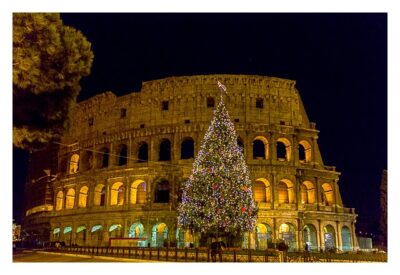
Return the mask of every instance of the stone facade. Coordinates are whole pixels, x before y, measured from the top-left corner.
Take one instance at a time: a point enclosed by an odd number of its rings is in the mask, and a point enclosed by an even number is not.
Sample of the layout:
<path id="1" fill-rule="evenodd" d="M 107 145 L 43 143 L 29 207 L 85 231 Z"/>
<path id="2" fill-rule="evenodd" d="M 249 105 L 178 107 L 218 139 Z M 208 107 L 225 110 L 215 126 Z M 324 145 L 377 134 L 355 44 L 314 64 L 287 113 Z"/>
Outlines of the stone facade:
<path id="1" fill-rule="evenodd" d="M 163 246 L 165 241 L 182 246 L 199 241 L 188 232 L 181 232 L 177 227 L 177 215 L 176 208 L 180 200 L 180 187 L 191 172 L 192 164 L 211 119 L 220 94 L 216 82 L 220 81 L 228 88 L 224 100 L 239 137 L 238 141 L 243 147 L 246 160 L 254 186 L 254 195 L 259 208 L 257 231 L 253 235 L 255 241 L 252 247 L 262 249 L 284 238 L 293 250 L 302 249 L 307 240 L 313 249 L 325 249 L 327 237 L 331 239 L 330 244 L 340 250 L 352 250 L 357 247 L 355 232 L 356 215 L 353 208 L 345 208 L 342 202 L 338 182 L 340 174 L 334 167 L 324 165 L 318 145 L 318 131 L 315 124 L 309 121 L 294 81 L 272 77 L 241 75 L 200 75 L 185 77 L 172 77 L 143 83 L 141 91 L 118 97 L 111 92 L 106 92 L 79 103 L 73 111 L 70 129 L 59 144 L 57 179 L 53 181 L 53 208 L 45 212 L 29 214 L 27 220 L 33 222 L 36 216 L 49 218 L 50 229 L 50 240 L 60 240 L 70 244 L 99 246 L 108 245 L 110 238 L 139 237 L 143 246 Z"/>

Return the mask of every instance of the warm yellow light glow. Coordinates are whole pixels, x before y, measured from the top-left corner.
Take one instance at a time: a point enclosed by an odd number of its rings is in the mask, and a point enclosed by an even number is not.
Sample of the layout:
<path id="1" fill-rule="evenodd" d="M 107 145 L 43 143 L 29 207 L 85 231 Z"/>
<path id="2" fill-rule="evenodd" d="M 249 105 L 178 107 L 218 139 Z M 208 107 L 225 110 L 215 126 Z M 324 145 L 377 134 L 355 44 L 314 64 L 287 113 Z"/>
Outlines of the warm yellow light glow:
<path id="1" fill-rule="evenodd" d="M 79 192 L 78 206 L 81 208 L 85 208 L 87 207 L 88 191 L 88 187 L 86 186 L 81 187 L 81 188 Z"/>
<path id="2" fill-rule="evenodd" d="M 63 201 L 64 195 L 63 191 L 59 191 L 57 194 L 56 199 L 56 211 L 62 210 L 63 208 Z"/>
<path id="3" fill-rule="evenodd" d="M 78 172 L 79 159 L 79 155 L 78 154 L 74 154 L 71 156 L 69 170 L 70 174 L 73 174 Z"/>
<path id="4" fill-rule="evenodd" d="M 322 198 L 324 202 L 328 205 L 333 205 L 334 201 L 334 193 L 332 187 L 329 183 L 324 183 L 323 185 L 322 183 L 323 194 L 323 198 Z"/>
<path id="5" fill-rule="evenodd" d="M 75 196 L 75 190 L 72 188 L 71 188 L 67 191 L 66 198 L 65 207 L 66 209 L 70 209 L 74 208 Z"/>
<path id="6" fill-rule="evenodd" d="M 118 183 L 114 183 L 111 188 L 110 205 L 123 205 L 124 203 L 124 198 L 125 190 L 122 182 L 116 182 Z"/>
<path id="7" fill-rule="evenodd" d="M 271 202 L 271 190 L 270 183 L 264 178 L 260 178 L 256 180 L 254 184 L 254 198 L 256 202 Z"/>

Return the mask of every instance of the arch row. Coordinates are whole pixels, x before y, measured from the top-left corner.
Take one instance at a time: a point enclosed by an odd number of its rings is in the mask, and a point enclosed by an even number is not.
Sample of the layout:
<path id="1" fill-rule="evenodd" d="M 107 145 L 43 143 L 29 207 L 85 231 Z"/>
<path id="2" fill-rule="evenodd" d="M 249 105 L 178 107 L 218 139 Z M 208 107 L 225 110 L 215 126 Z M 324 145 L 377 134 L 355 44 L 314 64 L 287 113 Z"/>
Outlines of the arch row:
<path id="1" fill-rule="evenodd" d="M 140 220 L 138 220 L 127 223 L 121 220 L 105 224 L 97 221 L 86 223 L 55 225 L 50 232 L 50 240 L 63 242 L 68 246 L 108 246 L 118 239 L 125 238 L 132 246 L 143 247 L 157 247 L 176 246 L 179 248 L 200 246 L 200 237 L 188 230 L 184 230 L 164 221 L 160 221 L 144 225 Z M 241 237 L 241 244 L 242 248 L 247 248 L 252 247 L 258 250 L 264 250 L 270 248 L 276 248 L 282 242 L 286 243 L 289 247 L 289 251 L 300 251 L 305 249 L 305 243 L 309 246 L 311 251 L 328 251 L 332 250 L 351 251 L 355 249 L 355 241 L 349 224 L 342 224 L 336 227 L 333 222 L 328 222 L 319 228 L 317 220 L 304 221 L 304 225 L 299 228 L 296 220 L 278 220 L 274 225 L 272 221 L 259 220 L 252 236 L 245 232 Z M 122 225 L 126 224 L 126 228 Z"/>
<path id="2" fill-rule="evenodd" d="M 275 202 L 279 205 L 284 204 L 297 204 L 301 206 L 311 205 L 315 205 L 318 203 L 323 206 L 331 206 L 337 203 L 335 198 L 334 187 L 334 183 L 327 183 L 317 184 L 309 180 L 303 180 L 297 183 L 285 178 L 280 179 L 274 186 L 267 178 L 257 178 L 253 180 L 253 195 L 255 202 L 260 203 L 262 207 L 264 203 L 270 204 Z"/>
<path id="3" fill-rule="evenodd" d="M 130 148 L 126 143 L 120 143 L 115 146 L 109 145 L 103 145 L 92 150 L 84 149 L 79 152 L 74 152 L 67 158 L 60 159 L 59 168 L 63 173 L 74 174 L 91 170 L 107 168 L 111 166 L 125 166 L 129 163 L 145 163 L 150 160 L 157 161 L 170 161 L 174 159 L 179 159 L 184 160 L 189 159 L 193 159 L 195 155 L 195 141 L 191 136 L 187 136 L 180 139 L 179 148 L 174 149 L 174 145 L 168 137 L 159 138 L 156 148 L 156 154 L 152 155 L 148 141 L 144 140 L 140 141 L 135 145 Z M 294 150 L 292 143 L 287 137 L 278 137 L 275 144 L 271 144 L 265 136 L 259 135 L 253 138 L 252 143 L 252 159 L 259 160 L 275 159 L 278 161 L 291 161 Z M 300 163 L 311 163 L 313 155 L 311 142 L 306 139 L 298 141 L 296 155 Z M 238 137 L 238 145 L 245 152 L 246 145 L 242 138 Z M 274 156 L 271 155 L 274 151 Z"/>
<path id="4" fill-rule="evenodd" d="M 62 189 L 56 189 L 54 201 L 54 207 L 55 211 L 77 209 L 90 207 L 122 207 L 126 205 L 143 205 L 150 202 L 164 204 L 173 203 L 172 198 L 177 196 L 173 196 L 171 192 L 179 193 L 179 187 L 177 183 L 175 183 L 176 187 L 174 192 L 174 187 L 172 183 L 166 179 L 161 179 L 157 180 L 152 183 L 149 183 L 142 179 L 137 179 L 129 184 L 126 184 L 120 181 L 108 184 L 101 183 L 91 184 L 81 184 L 74 187 L 69 187 Z"/>

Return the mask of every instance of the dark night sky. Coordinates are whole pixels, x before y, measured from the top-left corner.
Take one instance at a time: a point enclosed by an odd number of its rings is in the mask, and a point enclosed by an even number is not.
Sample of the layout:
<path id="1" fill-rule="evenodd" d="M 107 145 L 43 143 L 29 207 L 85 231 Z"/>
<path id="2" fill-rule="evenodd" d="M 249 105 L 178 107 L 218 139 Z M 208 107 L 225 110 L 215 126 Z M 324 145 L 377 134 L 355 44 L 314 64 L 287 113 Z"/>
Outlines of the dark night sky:
<path id="1" fill-rule="evenodd" d="M 118 96 L 140 90 L 140 82 L 172 76 L 203 74 L 250 74 L 272 76 L 295 80 L 310 120 L 316 122 L 320 131 L 319 144 L 325 165 L 333 165 L 342 173 L 339 184 L 343 201 L 346 207 L 356 207 L 360 227 L 364 221 L 372 225 L 379 219 L 379 186 L 383 169 L 387 167 L 387 14 L 322 14 L 120 14 L 92 14 L 62 14 L 64 23 L 81 30 L 91 43 L 95 56 L 91 75 L 81 81 L 82 90 L 78 100 L 86 99 L 97 94 L 111 89 Z M 21 196 L 25 176 L 20 167 L 26 167 L 26 154 L 14 150 L 14 198 Z M 18 220 L 21 212 L 20 200 L 14 199 L 14 217 Z"/>

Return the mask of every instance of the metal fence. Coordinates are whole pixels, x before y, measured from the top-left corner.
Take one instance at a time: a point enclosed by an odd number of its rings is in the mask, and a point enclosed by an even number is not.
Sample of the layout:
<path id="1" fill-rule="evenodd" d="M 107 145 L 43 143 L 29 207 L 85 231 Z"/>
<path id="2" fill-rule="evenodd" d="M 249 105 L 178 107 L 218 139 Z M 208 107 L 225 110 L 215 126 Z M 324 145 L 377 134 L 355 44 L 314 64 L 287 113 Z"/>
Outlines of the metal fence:
<path id="1" fill-rule="evenodd" d="M 214 261 L 221 262 L 277 262 L 281 261 L 280 252 L 275 250 L 266 250 L 260 251 L 237 249 L 225 249 L 219 254 L 213 257 L 209 248 L 189 248 L 179 249 L 174 247 L 172 248 L 153 248 L 131 247 L 81 247 L 76 247 L 46 248 L 47 251 L 97 256 L 107 256 L 125 258 L 148 260 L 180 262 L 210 262 Z"/>
<path id="2" fill-rule="evenodd" d="M 74 247 L 48 248 L 44 249 L 48 251 L 96 256 L 105 256 L 155 261 L 178 262 L 255 262 L 285 262 L 289 263 L 294 262 L 381 262 L 387 262 L 387 253 L 316 253 L 294 252 L 285 253 L 274 249 L 258 250 L 252 250 L 232 248 L 224 249 L 221 253 L 217 254 L 213 257 L 209 248 L 189 248 L 179 249 L 174 247 L 156 248 L 128 247 L 87 247 L 81 246 Z"/>

